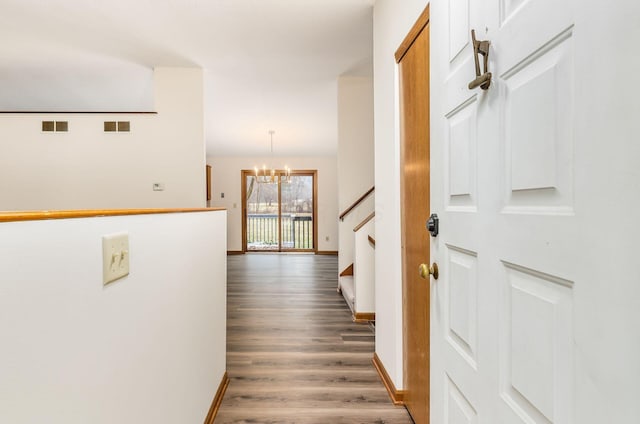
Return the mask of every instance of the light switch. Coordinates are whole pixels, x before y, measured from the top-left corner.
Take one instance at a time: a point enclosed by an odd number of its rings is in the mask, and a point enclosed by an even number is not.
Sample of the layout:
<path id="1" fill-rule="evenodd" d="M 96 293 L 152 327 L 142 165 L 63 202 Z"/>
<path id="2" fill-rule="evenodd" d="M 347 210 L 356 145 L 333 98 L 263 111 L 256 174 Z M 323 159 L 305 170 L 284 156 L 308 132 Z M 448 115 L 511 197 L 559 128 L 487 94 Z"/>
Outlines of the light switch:
<path id="1" fill-rule="evenodd" d="M 103 248 L 103 282 L 105 285 L 121 278 L 129 274 L 130 259 L 128 233 L 125 232 L 103 236 L 102 240 Z"/>

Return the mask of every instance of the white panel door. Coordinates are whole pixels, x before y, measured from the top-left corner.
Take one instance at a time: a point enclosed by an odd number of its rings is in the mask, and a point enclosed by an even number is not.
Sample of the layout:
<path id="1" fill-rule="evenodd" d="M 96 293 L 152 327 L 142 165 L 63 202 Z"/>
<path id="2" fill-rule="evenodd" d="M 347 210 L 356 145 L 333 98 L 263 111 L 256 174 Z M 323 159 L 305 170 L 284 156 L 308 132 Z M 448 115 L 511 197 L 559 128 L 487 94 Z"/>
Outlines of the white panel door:
<path id="1" fill-rule="evenodd" d="M 439 424 L 602 423 L 640 423 L 640 277 L 635 269 L 637 245 L 640 234 L 632 220 L 640 204 L 640 150 L 630 131 L 640 115 L 633 73 L 640 70 L 638 55 L 621 46 L 630 38 L 640 43 L 640 8 L 633 2 L 619 2 L 610 6 L 565 0 L 436 0 L 431 3 L 432 46 L 431 73 L 431 206 L 440 217 L 440 234 L 432 240 L 431 259 L 439 265 L 440 279 L 431 281 L 431 422 Z M 489 70 L 494 78 L 488 91 L 466 87 L 476 76 L 470 30 L 475 28 L 477 39 L 491 41 Z M 635 89 L 636 102 L 627 102 L 624 93 Z M 625 81 L 615 77 L 619 72 L 630 78 Z M 614 161 L 602 162 L 603 155 Z"/>

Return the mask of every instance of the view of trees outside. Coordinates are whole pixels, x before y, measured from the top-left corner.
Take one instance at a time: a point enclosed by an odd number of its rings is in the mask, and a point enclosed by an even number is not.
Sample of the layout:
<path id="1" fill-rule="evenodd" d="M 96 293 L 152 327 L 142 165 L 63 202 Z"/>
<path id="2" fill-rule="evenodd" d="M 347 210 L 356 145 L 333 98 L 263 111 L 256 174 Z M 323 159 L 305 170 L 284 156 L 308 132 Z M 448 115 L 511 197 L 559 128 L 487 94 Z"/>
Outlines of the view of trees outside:
<path id="1" fill-rule="evenodd" d="M 252 250 L 278 250 L 282 239 L 282 249 L 313 249 L 313 175 L 292 175 L 288 177 L 283 176 L 279 180 L 277 174 L 275 183 L 270 182 L 270 177 L 258 177 L 248 174 L 246 183 L 247 191 L 247 249 Z M 278 216 L 279 205 L 278 200 L 278 182 L 280 180 L 282 204 L 281 211 L 281 217 Z M 278 234 L 278 222 L 281 218 L 281 234 Z"/>

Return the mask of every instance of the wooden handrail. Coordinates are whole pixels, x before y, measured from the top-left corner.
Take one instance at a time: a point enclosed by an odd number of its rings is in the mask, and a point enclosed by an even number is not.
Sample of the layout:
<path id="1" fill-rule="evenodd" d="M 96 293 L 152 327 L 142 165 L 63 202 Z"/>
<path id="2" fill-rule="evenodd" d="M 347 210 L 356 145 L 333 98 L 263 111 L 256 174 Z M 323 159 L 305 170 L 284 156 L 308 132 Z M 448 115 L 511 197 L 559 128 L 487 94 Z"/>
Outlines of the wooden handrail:
<path id="1" fill-rule="evenodd" d="M 368 216 L 360 223 L 355 227 L 354 227 L 353 231 L 356 232 L 362 228 L 365 225 L 372 219 L 375 217 L 375 212 L 373 212 Z"/>
<path id="2" fill-rule="evenodd" d="M 375 186 L 374 186 L 370 189 L 358 199 L 350 206 L 344 211 L 340 214 L 339 218 L 342 222 L 344 218 L 348 213 L 349 213 L 355 208 L 364 200 L 375 190 Z"/>
<path id="3" fill-rule="evenodd" d="M 354 274 L 354 264 L 352 263 L 339 274 L 340 277 L 349 276 L 353 276 Z"/>
<path id="4" fill-rule="evenodd" d="M 116 114 L 120 115 L 125 114 L 131 114 L 135 115 L 142 114 L 159 114 L 155 111 L 62 111 L 26 110 L 21 111 L 19 110 L 1 110 L 0 114 L 37 114 L 41 115 L 58 114 L 66 114 L 70 115 L 83 114 L 102 114 L 107 115 Z"/>
<path id="5" fill-rule="evenodd" d="M 371 235 L 368 235 L 368 240 L 375 249 L 376 240 L 375 242 L 375 240 Z"/>
<path id="6" fill-rule="evenodd" d="M 117 216 L 159 214 L 205 212 L 225 210 L 225 208 L 172 208 L 170 209 L 125 209 L 103 210 L 65 210 L 43 211 L 22 211 L 0 212 L 0 222 L 34 221 L 39 220 L 66 219 L 83 218 Z"/>

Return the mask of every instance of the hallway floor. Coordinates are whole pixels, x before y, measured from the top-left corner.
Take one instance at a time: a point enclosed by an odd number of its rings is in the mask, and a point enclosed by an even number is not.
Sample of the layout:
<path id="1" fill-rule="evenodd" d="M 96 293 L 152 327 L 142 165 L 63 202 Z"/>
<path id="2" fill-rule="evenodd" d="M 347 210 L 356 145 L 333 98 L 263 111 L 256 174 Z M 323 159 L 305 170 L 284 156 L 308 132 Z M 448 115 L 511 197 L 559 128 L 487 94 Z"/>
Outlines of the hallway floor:
<path id="1" fill-rule="evenodd" d="M 228 257 L 228 281 L 227 366 L 230 382 L 215 423 L 349 423 L 408 424 L 412 422 L 405 409 L 393 405 L 371 362 L 374 350 L 374 335 L 370 326 L 352 323 L 350 312 L 341 295 L 336 292 L 337 280 L 337 256 L 249 254 Z"/>

